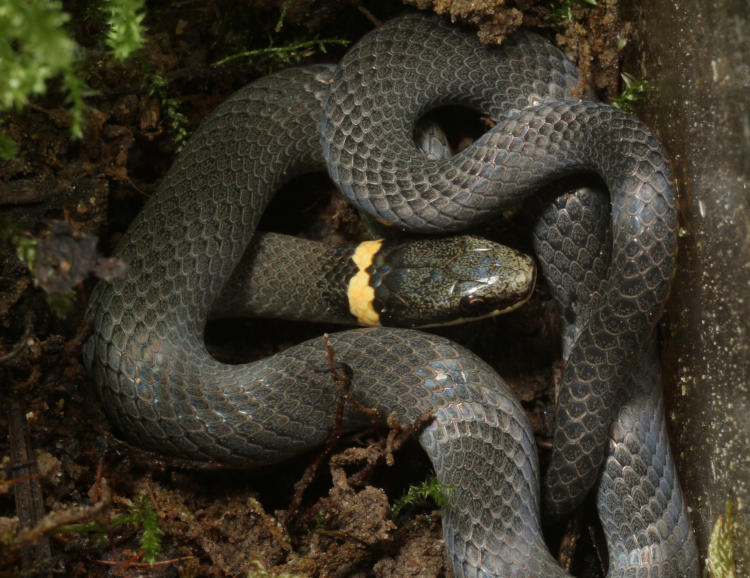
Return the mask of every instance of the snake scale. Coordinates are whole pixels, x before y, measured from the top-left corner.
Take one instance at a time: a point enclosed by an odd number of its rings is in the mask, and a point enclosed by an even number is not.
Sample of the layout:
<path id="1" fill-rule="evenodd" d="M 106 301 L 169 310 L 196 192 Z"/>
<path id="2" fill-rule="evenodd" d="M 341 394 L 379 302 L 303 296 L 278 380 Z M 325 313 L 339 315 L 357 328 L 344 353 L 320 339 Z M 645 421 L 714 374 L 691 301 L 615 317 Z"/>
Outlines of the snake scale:
<path id="1" fill-rule="evenodd" d="M 208 354 L 201 336 L 214 302 L 242 257 L 269 199 L 290 178 L 322 167 L 353 202 L 377 218 L 411 230 L 435 233 L 467 228 L 532 195 L 541 186 L 578 172 L 596 173 L 609 190 L 609 198 L 584 190 L 541 203 L 534 235 L 539 261 L 566 320 L 565 367 L 555 419 L 554 451 L 542 498 L 533 435 L 520 405 L 501 378 L 473 353 L 443 338 L 413 330 L 377 328 L 352 330 L 330 335 L 337 358 L 352 369 L 352 393 L 364 404 L 407 423 L 429 409 L 436 417 L 420 438 L 441 482 L 456 486 L 443 513 L 444 538 L 457 576 L 565 575 L 546 549 L 541 531 L 541 506 L 559 515 L 576 506 L 598 481 L 597 504 L 609 547 L 610 575 L 697 576 L 696 551 L 666 438 L 654 341 L 649 339 L 668 293 L 675 257 L 676 210 L 668 166 L 659 143 L 638 120 L 609 106 L 572 99 L 570 91 L 577 81 L 575 69 L 555 47 L 531 33 L 517 33 L 500 47 L 483 47 L 472 35 L 433 17 L 409 15 L 389 22 L 361 39 L 337 66 L 318 65 L 288 70 L 257 80 L 222 103 L 190 140 L 156 193 L 130 227 L 115 252 L 130 266 L 127 277 L 96 286 L 87 311 L 96 329 L 83 352 L 109 418 L 124 436 L 138 445 L 169 454 L 249 467 L 278 462 L 322 444 L 332 423 L 337 392 L 324 371 L 326 354 L 322 339 L 311 340 L 255 363 L 229 366 Z M 414 122 L 427 111 L 444 104 L 459 104 L 479 110 L 498 124 L 451 159 L 429 159 L 413 145 Z M 363 418 L 347 413 L 347 427 L 355 428 Z M 627 381 L 634 385 L 630 393 L 615 385 Z"/>

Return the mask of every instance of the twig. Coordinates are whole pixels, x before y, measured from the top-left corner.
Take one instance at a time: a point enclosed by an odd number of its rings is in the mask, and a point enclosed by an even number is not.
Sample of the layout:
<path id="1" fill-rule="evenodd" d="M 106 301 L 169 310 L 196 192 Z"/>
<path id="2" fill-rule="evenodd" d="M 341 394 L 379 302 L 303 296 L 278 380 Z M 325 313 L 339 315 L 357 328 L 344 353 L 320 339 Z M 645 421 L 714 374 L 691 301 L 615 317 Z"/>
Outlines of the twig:
<path id="1" fill-rule="evenodd" d="M 323 337 L 327 353 L 328 370 L 334 382 L 338 387 L 340 391 L 337 401 L 333 428 L 326 440 L 324 447 L 305 471 L 300 479 L 295 485 L 295 493 L 287 510 L 286 518 L 287 528 L 296 514 L 306 490 L 314 479 L 321 464 L 328 458 L 340 441 L 342 433 L 344 409 L 347 401 L 353 404 L 357 410 L 377 419 L 378 413 L 376 409 L 366 407 L 359 403 L 350 392 L 352 373 L 351 368 L 345 364 L 337 364 L 335 360 L 335 353 L 330 343 L 328 335 L 324 333 Z"/>
<path id="2" fill-rule="evenodd" d="M 357 9 L 375 26 L 381 26 L 383 23 L 383 21 L 375 16 L 375 15 L 365 7 L 358 2 Z"/>
<path id="3" fill-rule="evenodd" d="M 216 67 L 221 66 L 240 58 L 245 58 L 249 60 L 255 57 L 262 56 L 268 56 L 275 57 L 283 62 L 298 61 L 302 58 L 313 54 L 316 48 L 325 53 L 325 44 L 334 44 L 346 46 L 350 42 L 345 39 L 331 38 L 329 39 L 314 39 L 300 42 L 284 46 L 274 46 L 246 51 L 228 56 L 218 61 L 213 65 Z"/>
<path id="4" fill-rule="evenodd" d="M 140 552 L 131 558 L 125 561 L 96 560 L 96 563 L 109 566 L 115 566 L 121 569 L 132 567 L 139 568 L 147 568 L 170 565 L 190 560 L 195 558 L 195 556 L 185 556 L 166 560 L 156 561 L 152 563 L 146 562 L 139 562 L 135 561 L 144 553 Z"/>
<path id="5" fill-rule="evenodd" d="M 46 535 L 32 532 L 44 521 L 44 504 L 35 455 L 32 448 L 26 420 L 26 413 L 21 400 L 13 397 L 10 402 L 9 415 L 9 441 L 11 457 L 11 470 L 16 481 L 14 491 L 20 531 L 16 537 L 17 542 L 22 544 L 21 557 L 24 568 L 28 569 L 52 558 L 50 542 Z M 32 539 L 23 539 L 28 535 Z"/>
<path id="6" fill-rule="evenodd" d="M 97 515 L 106 507 L 111 503 L 111 493 L 103 477 L 101 484 L 103 494 L 100 500 L 90 506 L 80 507 L 73 507 L 63 510 L 50 512 L 34 527 L 28 530 L 23 530 L 15 536 L 14 542 L 20 544 L 26 544 L 33 543 L 58 528 L 65 525 L 77 523 L 89 520 Z"/>
<path id="7" fill-rule="evenodd" d="M 370 460 L 359 470 L 349 476 L 349 481 L 352 486 L 362 486 L 371 476 L 372 472 L 380 459 L 384 459 L 387 466 L 392 466 L 395 461 L 393 454 L 399 450 L 410 439 L 419 433 L 432 422 L 434 416 L 433 412 L 428 410 L 419 416 L 409 424 L 404 425 L 399 423 L 395 414 L 391 414 L 387 420 L 389 431 L 385 441 L 380 443 L 380 454 L 377 459 Z"/>
<path id="8" fill-rule="evenodd" d="M 397 451 L 410 439 L 415 436 L 431 423 L 434 418 L 434 414 L 430 409 L 418 416 L 415 420 L 408 424 L 401 425 L 394 413 L 389 417 L 388 424 L 390 429 L 386 439 L 385 456 L 386 465 L 392 466 L 394 462 L 393 452 Z"/>

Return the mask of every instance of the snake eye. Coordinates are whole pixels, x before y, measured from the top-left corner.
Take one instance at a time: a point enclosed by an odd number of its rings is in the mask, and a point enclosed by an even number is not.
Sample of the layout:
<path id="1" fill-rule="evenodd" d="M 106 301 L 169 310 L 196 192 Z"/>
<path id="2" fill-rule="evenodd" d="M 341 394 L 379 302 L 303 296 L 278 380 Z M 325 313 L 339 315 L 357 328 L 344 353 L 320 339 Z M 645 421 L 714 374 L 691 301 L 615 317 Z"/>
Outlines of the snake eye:
<path id="1" fill-rule="evenodd" d="M 465 297 L 461 299 L 460 306 L 461 311 L 466 314 L 475 315 L 484 311 L 485 305 L 485 300 L 480 297 L 473 296 L 471 297 Z"/>

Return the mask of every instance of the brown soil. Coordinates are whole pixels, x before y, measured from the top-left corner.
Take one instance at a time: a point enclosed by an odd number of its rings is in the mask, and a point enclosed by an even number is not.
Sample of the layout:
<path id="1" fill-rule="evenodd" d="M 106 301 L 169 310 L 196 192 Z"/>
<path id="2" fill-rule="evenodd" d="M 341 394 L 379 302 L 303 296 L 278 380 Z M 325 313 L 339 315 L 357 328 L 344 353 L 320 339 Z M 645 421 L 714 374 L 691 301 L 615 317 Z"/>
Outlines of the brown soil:
<path id="1" fill-rule="evenodd" d="M 291 464 L 252 472 L 201 469 L 138 450 L 115 438 L 80 361 L 80 348 L 90 330 L 82 320 L 87 297 L 95 281 L 88 273 L 106 277 L 115 265 L 95 253 L 97 236 L 101 253 L 109 254 L 127 225 L 156 187 L 175 156 L 175 134 L 165 100 L 175 98 L 192 131 L 217 104 L 250 80 L 268 71 L 269 63 L 211 66 L 221 57 L 243 49 L 285 44 L 301 37 L 345 37 L 352 40 L 405 8 L 396 2 L 293 1 L 281 32 L 273 32 L 280 10 L 264 2 L 235 3 L 217 0 L 200 3 L 159 4 L 148 8 L 148 42 L 141 55 L 121 67 L 102 54 L 103 25 L 73 11 L 74 32 L 86 58 L 82 72 L 94 93 L 87 100 L 93 108 L 83 140 L 71 142 L 68 118 L 55 91 L 11 117 L 5 127 L 21 148 L 15 159 L 0 166 L 0 200 L 7 228 L 46 238 L 46 268 L 39 271 L 37 283 L 56 289 L 73 289 L 72 311 L 62 320 L 52 314 L 44 295 L 8 244 L 0 247 L 0 360 L 3 408 L 0 420 L 10 434 L 0 442 L 4 479 L 0 487 L 0 534 L 10 543 L 0 554 L 0 575 L 143 576 L 264 575 L 283 571 L 306 576 L 447 576 L 437 508 L 418 505 L 391 521 L 388 507 L 408 486 L 429 474 L 429 466 L 414 442 L 396 453 L 394 467 L 368 465 L 386 454 L 383 436 L 372 432 L 349 441 L 350 448 L 321 467 L 289 524 L 285 524 L 295 485 L 315 456 L 303 457 Z M 559 371 L 556 317 L 542 286 L 530 304 L 509 316 L 468 328 L 460 327 L 442 332 L 471 347 L 500 371 L 517 391 L 542 442 L 540 459 L 545 460 L 545 416 Z M 573 20 L 559 23 L 556 38 L 582 65 L 583 75 L 609 97 L 617 91 L 618 60 L 615 37 L 628 29 L 617 21 L 614 0 L 593 9 L 573 8 Z M 549 2 L 472 2 L 415 0 L 412 4 L 435 9 L 476 25 L 484 42 L 495 42 L 520 25 L 550 28 Z M 356 238 L 361 232 L 352 212 L 322 178 L 314 201 L 305 200 L 293 229 L 328 238 Z M 230 324 L 214 334 L 255 334 L 238 348 L 214 339 L 218 354 L 229 357 L 259 357 L 321 332 L 321 327 L 257 322 Z M 596 576 L 600 566 L 590 539 L 602 546 L 588 512 L 567 528 L 551 528 L 550 542 L 582 542 L 572 557 L 580 575 Z M 144 524 L 121 519 L 145 497 L 153 504 L 162 533 L 160 552 L 153 567 L 142 561 L 140 540 Z M 152 73 L 170 80 L 163 96 L 149 96 L 147 87 Z M 518 224 L 503 221 L 499 236 L 523 244 Z M 333 46 L 326 55 L 314 54 L 304 61 L 336 61 L 346 49 Z M 266 223 L 290 219 L 287 208 L 277 205 Z M 290 189 L 287 199 L 299 197 Z"/>

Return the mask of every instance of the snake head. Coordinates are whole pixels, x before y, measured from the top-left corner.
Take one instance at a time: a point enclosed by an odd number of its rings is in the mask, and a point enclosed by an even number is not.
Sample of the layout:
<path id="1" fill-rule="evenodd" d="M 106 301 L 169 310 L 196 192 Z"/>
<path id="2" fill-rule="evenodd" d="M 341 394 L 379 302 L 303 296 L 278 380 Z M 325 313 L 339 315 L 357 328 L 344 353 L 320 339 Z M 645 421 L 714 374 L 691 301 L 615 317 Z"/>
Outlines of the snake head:
<path id="1" fill-rule="evenodd" d="M 374 291 L 373 307 L 378 314 L 380 324 L 388 326 L 427 327 L 454 324 L 481 319 L 513 310 L 525 302 L 533 292 L 536 278 L 536 266 L 531 258 L 511 248 L 474 236 L 453 237 L 412 241 L 383 241 L 367 270 L 370 284 Z"/>

